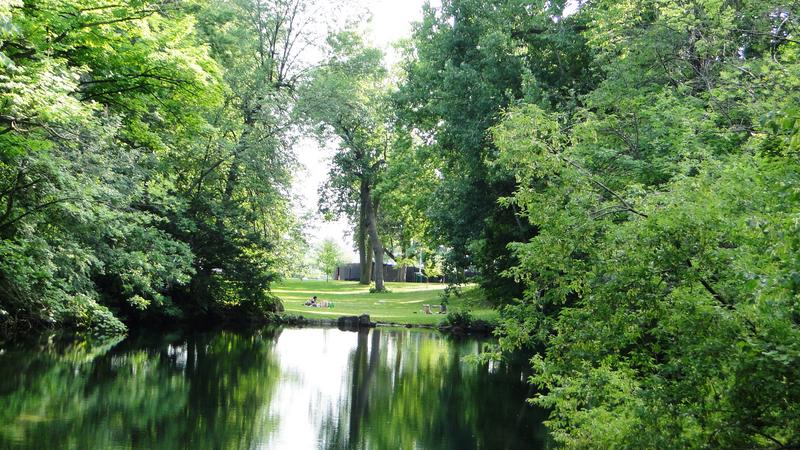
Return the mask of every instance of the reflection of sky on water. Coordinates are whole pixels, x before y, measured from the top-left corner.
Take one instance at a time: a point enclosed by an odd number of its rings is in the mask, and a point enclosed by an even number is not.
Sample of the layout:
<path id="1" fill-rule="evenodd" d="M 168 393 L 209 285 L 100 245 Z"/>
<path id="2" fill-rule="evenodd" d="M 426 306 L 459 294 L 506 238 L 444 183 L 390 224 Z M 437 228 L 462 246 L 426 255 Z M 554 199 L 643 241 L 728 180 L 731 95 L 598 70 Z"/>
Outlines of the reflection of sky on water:
<path id="1" fill-rule="evenodd" d="M 280 371 L 279 385 L 269 409 L 269 415 L 278 426 L 264 437 L 268 440 L 257 445 L 261 449 L 301 449 L 336 448 L 362 441 L 373 424 L 363 420 L 371 394 L 391 392 L 402 377 L 419 372 L 423 373 L 447 361 L 452 344 L 441 334 L 421 331 L 408 332 L 396 330 L 390 332 L 371 330 L 362 334 L 331 329 L 286 329 L 281 332 L 274 349 L 274 355 Z M 446 380 L 426 377 L 428 386 L 422 389 L 441 389 Z M 477 353 L 479 345 L 476 341 L 466 345 L 470 353 Z M 478 367 L 456 361 L 467 372 L 474 372 Z M 360 444 L 373 448 L 368 438 Z"/>
<path id="2" fill-rule="evenodd" d="M 325 426 L 325 422 L 332 420 L 338 423 L 342 409 L 347 407 L 346 398 L 342 398 L 342 393 L 347 391 L 348 366 L 350 362 L 350 356 L 357 346 L 357 333 L 344 333 L 336 329 L 285 329 L 280 335 L 275 350 L 281 373 L 280 384 L 269 413 L 279 419 L 277 428 L 270 437 L 270 442 L 258 446 L 264 449 L 306 449 L 321 448 L 319 429 Z"/>
<path id="3" fill-rule="evenodd" d="M 439 398 L 437 393 L 459 388 L 450 384 L 459 377 L 442 376 L 451 371 L 472 378 L 479 370 L 494 374 L 499 368 L 495 365 L 481 368 L 461 361 L 462 355 L 479 353 L 479 341 L 455 343 L 437 332 L 394 330 L 371 330 L 360 333 L 344 332 L 334 329 L 285 329 L 280 334 L 273 351 L 279 370 L 279 386 L 269 408 L 269 415 L 276 426 L 256 447 L 263 449 L 301 449 L 357 447 L 362 448 L 380 448 L 381 442 L 373 442 L 374 436 L 384 434 L 380 428 L 391 422 L 404 423 L 410 417 L 403 417 L 404 400 L 395 398 L 395 391 L 412 378 L 417 378 L 412 397 L 425 396 L 435 402 Z M 425 432 L 412 420 L 413 430 L 402 443 L 409 448 L 427 448 L 413 432 Z M 462 411 L 452 411 L 452 416 L 444 420 L 453 423 L 444 427 L 462 428 Z M 442 444 L 450 446 L 449 440 L 445 437 Z M 422 421 L 438 421 L 432 416 Z M 433 412 L 422 404 L 422 411 Z M 391 411 L 398 404 L 401 411 Z"/>

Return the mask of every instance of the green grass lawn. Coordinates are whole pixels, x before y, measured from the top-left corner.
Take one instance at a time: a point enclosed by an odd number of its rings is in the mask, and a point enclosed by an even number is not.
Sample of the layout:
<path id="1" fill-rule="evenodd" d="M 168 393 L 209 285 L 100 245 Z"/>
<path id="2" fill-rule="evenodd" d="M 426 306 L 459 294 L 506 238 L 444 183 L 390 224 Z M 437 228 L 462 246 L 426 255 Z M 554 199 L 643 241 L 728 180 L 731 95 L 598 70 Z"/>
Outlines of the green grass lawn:
<path id="1" fill-rule="evenodd" d="M 431 304 L 433 312 L 439 311 L 440 294 L 447 285 L 434 283 L 403 283 L 389 282 L 385 284 L 390 293 L 370 294 L 368 286 L 361 285 L 357 282 L 337 281 L 315 281 L 288 280 L 274 285 L 272 292 L 283 301 L 287 313 L 313 319 L 334 319 L 341 316 L 352 315 L 369 314 L 373 321 L 420 325 L 436 325 L 444 319 L 444 315 L 435 313 L 428 315 L 423 313 L 423 304 Z M 476 319 L 493 320 L 497 313 L 483 302 L 478 287 L 467 286 L 462 297 L 450 296 L 448 311 L 468 309 Z M 319 300 L 334 301 L 334 308 L 319 308 L 307 307 L 303 304 L 315 294 Z"/>

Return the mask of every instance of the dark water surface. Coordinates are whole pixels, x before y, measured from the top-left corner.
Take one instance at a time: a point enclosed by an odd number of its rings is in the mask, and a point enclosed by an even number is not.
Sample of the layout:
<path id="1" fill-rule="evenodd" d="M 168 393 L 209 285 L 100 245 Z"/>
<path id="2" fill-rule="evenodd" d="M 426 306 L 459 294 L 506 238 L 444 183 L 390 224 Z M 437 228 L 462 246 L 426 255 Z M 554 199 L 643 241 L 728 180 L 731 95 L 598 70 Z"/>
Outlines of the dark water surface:
<path id="1" fill-rule="evenodd" d="M 487 340 L 448 337 L 432 330 L 378 329 L 356 333 L 324 328 L 271 328 L 258 331 L 136 337 L 100 345 L 77 342 L 67 345 L 45 344 L 17 345 L 0 349 L 0 448 L 5 449 L 342 449 L 524 449 L 548 448 L 541 411 L 526 405 L 524 399 L 532 394 L 525 380 L 524 364 L 475 365 L 464 362 L 462 357 L 478 353 Z"/>

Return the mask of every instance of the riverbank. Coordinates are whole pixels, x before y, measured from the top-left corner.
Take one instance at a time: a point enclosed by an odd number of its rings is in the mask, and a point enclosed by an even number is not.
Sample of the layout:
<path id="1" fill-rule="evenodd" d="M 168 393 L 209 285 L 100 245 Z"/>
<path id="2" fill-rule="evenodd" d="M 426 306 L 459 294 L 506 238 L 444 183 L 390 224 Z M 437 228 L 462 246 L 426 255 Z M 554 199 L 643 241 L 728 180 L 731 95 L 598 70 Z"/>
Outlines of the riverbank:
<path id="1" fill-rule="evenodd" d="M 287 280 L 275 285 L 272 292 L 283 301 L 286 314 L 306 319 L 313 324 L 334 322 L 340 317 L 368 314 L 372 320 L 382 325 L 437 327 L 443 322 L 447 314 L 438 314 L 442 294 L 447 285 L 435 283 L 386 283 L 389 292 L 371 294 L 368 287 L 355 282 L 339 281 Z M 468 310 L 473 318 L 491 323 L 497 320 L 497 311 L 492 309 L 486 302 L 479 288 L 469 285 L 464 288 L 461 296 L 451 295 L 448 300 L 447 310 L 449 314 Z M 304 303 L 315 294 L 321 300 L 333 302 L 334 308 L 316 308 L 304 306 Z M 425 314 L 423 305 L 431 305 L 433 314 Z"/>
<path id="2" fill-rule="evenodd" d="M 395 328 L 411 328 L 437 330 L 444 333 L 463 334 L 481 334 L 488 335 L 492 333 L 496 327 L 496 322 L 479 319 L 463 320 L 463 315 L 458 322 L 453 324 L 443 320 L 438 325 L 402 323 L 397 322 L 373 321 L 367 313 L 360 316 L 341 316 L 335 319 L 317 318 L 309 318 L 287 314 L 275 316 L 277 317 L 270 323 L 276 325 L 302 328 L 307 327 L 334 327 L 344 331 L 357 331 L 370 328 L 384 327 Z"/>
<path id="3" fill-rule="evenodd" d="M 338 327 L 338 318 L 366 315 L 378 326 L 430 328 L 444 331 L 489 332 L 497 320 L 498 314 L 485 300 L 484 294 L 477 286 L 469 285 L 464 287 L 460 296 L 450 295 L 447 305 L 448 314 L 438 314 L 443 292 L 447 285 L 436 283 L 387 283 L 388 292 L 376 294 L 369 293 L 369 286 L 360 285 L 356 282 L 332 281 L 303 281 L 294 279 L 276 283 L 271 292 L 282 300 L 285 311 L 278 316 L 256 317 L 222 320 L 215 318 L 184 319 L 167 323 L 153 322 L 127 322 L 128 329 L 169 329 L 180 328 L 199 330 L 211 329 L 217 326 L 236 328 L 266 325 L 329 326 Z M 62 334 L 67 335 L 105 337 L 128 334 L 124 331 L 103 332 L 95 329 L 83 330 L 55 325 L 16 333 L 0 333 L 0 343 L 38 335 Z M 315 308 L 304 306 L 305 302 L 314 295 L 334 304 L 334 308 Z M 453 314 L 460 314 L 455 324 L 446 322 L 447 317 L 454 319 Z M 423 305 L 429 305 L 433 314 L 425 314 Z M 469 319 L 461 313 L 469 311 Z"/>

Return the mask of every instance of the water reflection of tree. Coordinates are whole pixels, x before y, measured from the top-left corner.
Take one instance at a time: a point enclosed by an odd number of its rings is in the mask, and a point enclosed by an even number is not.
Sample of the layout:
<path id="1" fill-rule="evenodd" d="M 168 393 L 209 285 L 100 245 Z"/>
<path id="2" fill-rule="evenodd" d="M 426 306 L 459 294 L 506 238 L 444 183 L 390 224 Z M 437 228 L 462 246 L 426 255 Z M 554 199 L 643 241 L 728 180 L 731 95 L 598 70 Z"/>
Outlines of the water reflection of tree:
<path id="1" fill-rule="evenodd" d="M 360 330 L 357 334 L 357 343 L 356 347 L 349 357 L 349 382 L 343 389 L 339 403 L 331 407 L 338 407 L 338 411 L 329 410 L 325 415 L 319 432 L 321 441 L 326 448 L 352 448 L 358 441 L 349 439 L 353 436 L 359 436 L 363 419 L 368 413 L 368 401 L 370 388 L 374 376 L 379 367 L 381 334 L 379 330 L 375 330 L 371 333 L 367 330 Z M 367 343 L 371 334 L 371 345 Z"/>
<path id="2" fill-rule="evenodd" d="M 111 349 L 87 356 L 87 345 L 77 344 L 63 349 L 47 348 L 45 352 L 12 351 L 0 356 L 0 423 L 9 424 L 0 430 L 0 448 L 16 447 L 25 448 L 165 448 L 221 449 L 249 447 L 254 443 L 266 442 L 275 426 L 269 412 L 269 405 L 278 377 L 278 369 L 272 352 L 276 337 L 273 332 L 243 334 L 222 332 L 211 334 L 169 339 L 156 343 L 128 341 Z"/>
<path id="3" fill-rule="evenodd" d="M 356 448 L 495 449 L 537 448 L 545 446 L 544 429 L 537 425 L 543 418 L 543 414 L 525 406 L 523 402 L 530 394 L 521 371 L 522 365 L 502 365 L 491 371 L 486 367 L 472 366 L 461 361 L 464 355 L 478 353 L 480 343 L 475 340 L 454 340 L 435 333 L 411 331 L 384 333 L 376 330 L 371 332 L 364 331 L 359 334 L 357 347 L 351 355 L 349 392 L 342 394 L 341 416 L 329 414 L 331 418 L 321 431 L 321 438 L 328 448 Z"/>
<path id="4" fill-rule="evenodd" d="M 369 352 L 369 360 L 367 363 L 367 354 L 366 342 L 369 331 L 363 330 L 358 333 L 358 344 L 354 356 L 353 373 L 351 391 L 349 436 L 360 436 L 361 421 L 367 416 L 368 408 L 368 399 L 372 379 L 377 371 L 380 355 L 380 330 L 375 330 L 371 332 L 372 340 Z"/>

